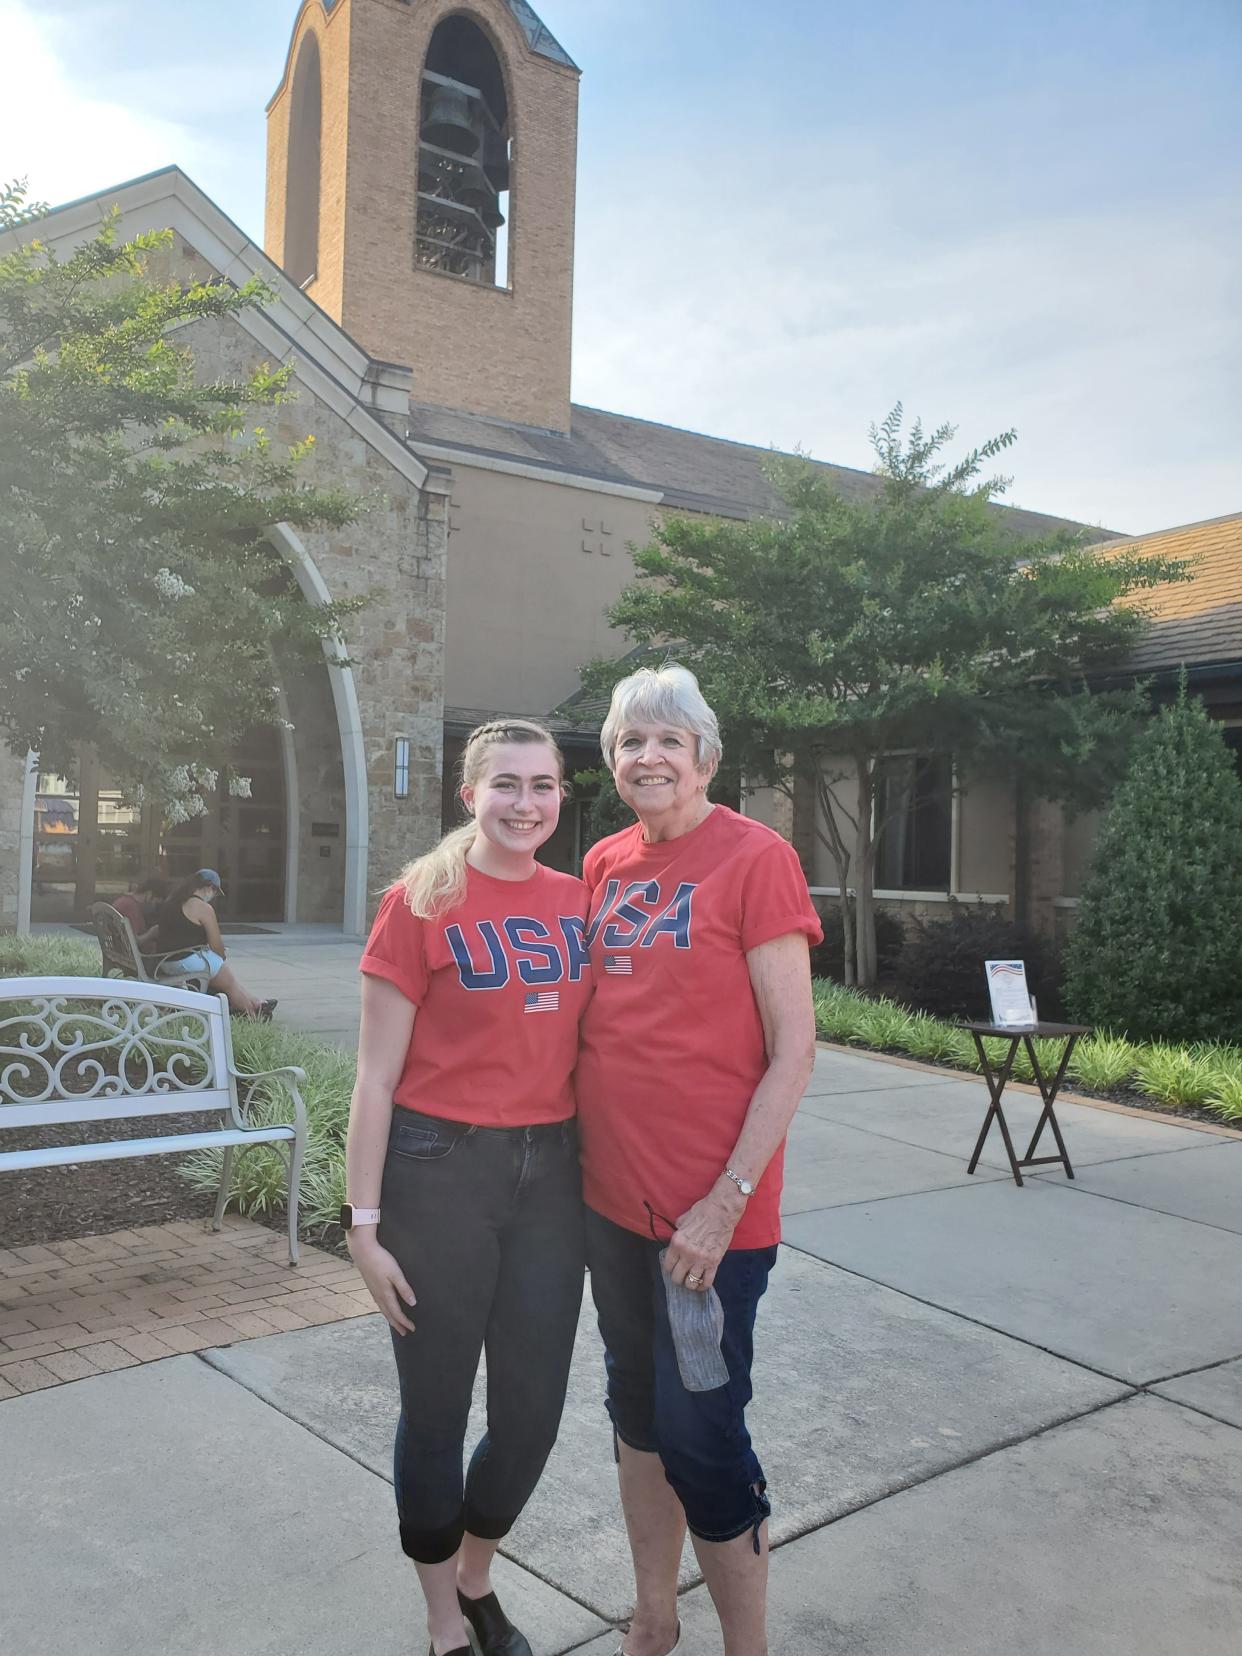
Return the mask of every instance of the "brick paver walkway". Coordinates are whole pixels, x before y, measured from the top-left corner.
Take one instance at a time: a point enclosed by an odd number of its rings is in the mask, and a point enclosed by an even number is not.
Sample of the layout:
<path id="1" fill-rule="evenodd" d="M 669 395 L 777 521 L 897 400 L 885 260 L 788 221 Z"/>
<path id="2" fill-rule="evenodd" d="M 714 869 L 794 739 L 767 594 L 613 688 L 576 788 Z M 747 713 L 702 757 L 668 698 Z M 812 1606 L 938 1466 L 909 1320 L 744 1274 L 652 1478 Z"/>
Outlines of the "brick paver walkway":
<path id="1" fill-rule="evenodd" d="M 376 1309 L 351 1263 L 304 1244 L 300 1267 L 289 1268 L 285 1236 L 231 1215 L 218 1235 L 199 1222 L 179 1222 L 0 1252 L 0 1400 L 104 1372 L 214 1346 L 368 1314 Z"/>

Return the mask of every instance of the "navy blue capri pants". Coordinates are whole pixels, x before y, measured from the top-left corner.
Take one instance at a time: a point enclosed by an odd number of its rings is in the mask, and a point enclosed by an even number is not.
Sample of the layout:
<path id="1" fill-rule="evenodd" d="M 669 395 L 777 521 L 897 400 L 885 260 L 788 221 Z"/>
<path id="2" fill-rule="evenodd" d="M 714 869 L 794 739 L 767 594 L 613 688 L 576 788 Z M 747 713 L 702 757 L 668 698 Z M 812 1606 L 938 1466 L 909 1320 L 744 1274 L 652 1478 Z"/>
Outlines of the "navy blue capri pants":
<path id="1" fill-rule="evenodd" d="M 726 1316 L 721 1348 L 730 1379 L 714 1391 L 695 1393 L 685 1389 L 678 1372 L 659 1261 L 660 1243 L 616 1225 L 588 1208 L 586 1215 L 587 1263 L 605 1353 L 608 1411 L 618 1438 L 634 1450 L 659 1454 L 668 1481 L 684 1507 L 689 1530 L 699 1539 L 719 1544 L 751 1530 L 757 1553 L 759 1527 L 770 1512 L 764 1476 L 745 1423 L 745 1410 L 752 1396 L 751 1373 L 755 1316 L 777 1256 L 777 1247 L 729 1250 L 718 1267 L 714 1283 Z"/>

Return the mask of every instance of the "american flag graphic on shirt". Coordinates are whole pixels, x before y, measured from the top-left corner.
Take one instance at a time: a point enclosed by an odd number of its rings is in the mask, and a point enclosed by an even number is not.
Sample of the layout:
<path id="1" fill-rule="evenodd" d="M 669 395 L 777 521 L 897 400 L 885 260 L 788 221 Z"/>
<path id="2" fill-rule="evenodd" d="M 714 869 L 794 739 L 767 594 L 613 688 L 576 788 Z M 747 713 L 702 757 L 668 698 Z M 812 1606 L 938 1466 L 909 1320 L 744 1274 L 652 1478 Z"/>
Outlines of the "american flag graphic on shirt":
<path id="1" fill-rule="evenodd" d="M 559 1010 L 559 991 L 547 991 L 537 992 L 533 991 L 526 994 L 524 1008 L 525 1013 L 546 1012 Z"/>
<path id="2" fill-rule="evenodd" d="M 616 955 L 606 955 L 604 959 L 605 972 L 612 975 L 632 975 L 632 960 L 629 954 Z"/>

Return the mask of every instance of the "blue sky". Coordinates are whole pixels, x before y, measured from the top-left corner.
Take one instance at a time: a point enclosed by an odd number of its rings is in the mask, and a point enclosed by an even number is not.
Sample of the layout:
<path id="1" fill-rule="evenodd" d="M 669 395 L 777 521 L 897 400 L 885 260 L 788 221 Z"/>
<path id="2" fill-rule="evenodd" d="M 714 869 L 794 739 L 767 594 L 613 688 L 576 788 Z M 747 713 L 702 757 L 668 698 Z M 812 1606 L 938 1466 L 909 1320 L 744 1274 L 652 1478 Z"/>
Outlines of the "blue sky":
<path id="1" fill-rule="evenodd" d="M 536 9 L 583 68 L 573 393 L 581 402 L 868 467 L 867 427 L 899 399 L 929 422 L 954 421 L 964 444 L 1016 425 L 1014 502 L 1136 532 L 1242 510 L 1242 188 L 1242 122 L 1235 111 L 1242 64 L 1242 9 L 1235 0 L 891 0 L 883 7 L 836 0 L 544 0 Z M 0 176 L 29 173 L 36 194 L 62 201 L 176 160 L 256 239 L 263 233 L 264 104 L 278 80 L 297 1 L 0 0 L 8 72 L 0 117 Z"/>

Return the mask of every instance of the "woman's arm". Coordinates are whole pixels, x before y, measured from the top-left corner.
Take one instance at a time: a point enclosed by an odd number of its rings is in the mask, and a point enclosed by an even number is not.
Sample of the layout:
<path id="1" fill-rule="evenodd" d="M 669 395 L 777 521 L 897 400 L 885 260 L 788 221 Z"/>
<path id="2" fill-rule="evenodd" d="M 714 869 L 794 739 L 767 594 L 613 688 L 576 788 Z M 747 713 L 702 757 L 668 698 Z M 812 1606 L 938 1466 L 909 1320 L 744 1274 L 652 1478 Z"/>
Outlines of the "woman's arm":
<path id="1" fill-rule="evenodd" d="M 811 989 L 808 940 L 803 933 L 790 933 L 750 949 L 746 957 L 751 982 L 762 1021 L 769 1064 L 755 1092 L 727 1165 L 755 1186 L 784 1139 L 810 1077 L 815 1052 L 815 1023 Z M 693 1286 L 704 1290 L 710 1286 L 748 1201 L 722 1171 L 711 1190 L 680 1217 L 663 1266 L 675 1282 L 682 1283 L 689 1274 L 700 1278 Z"/>
<path id="2" fill-rule="evenodd" d="M 191 897 L 183 908 L 186 917 L 201 926 L 205 934 L 206 945 L 224 958 L 227 952 L 223 943 L 217 915 L 211 905 L 199 897 Z"/>
<path id="3" fill-rule="evenodd" d="M 413 1030 L 416 1007 L 392 982 L 365 973 L 362 980 L 357 1079 L 352 1097 L 346 1145 L 346 1200 L 360 1208 L 378 1208 L 393 1107 L 393 1094 L 402 1073 Z M 403 1309 L 415 1305 L 415 1297 L 394 1256 L 379 1244 L 376 1226 L 361 1226 L 347 1233 L 347 1247 L 379 1310 L 398 1333 L 411 1332 L 414 1326 Z"/>

